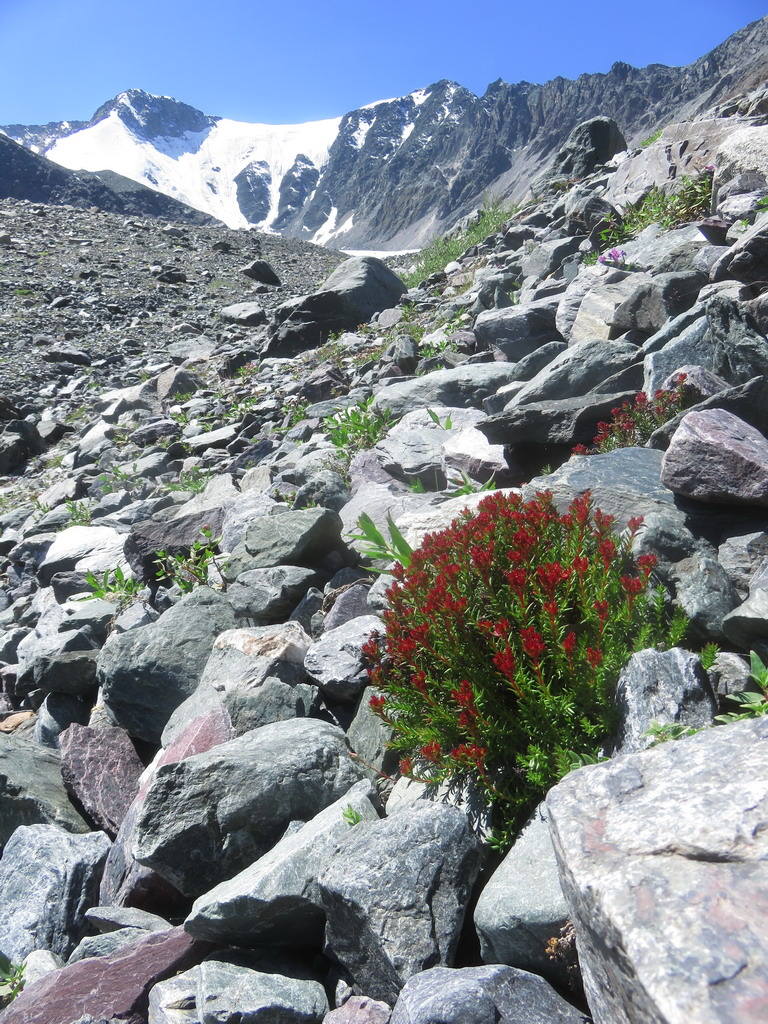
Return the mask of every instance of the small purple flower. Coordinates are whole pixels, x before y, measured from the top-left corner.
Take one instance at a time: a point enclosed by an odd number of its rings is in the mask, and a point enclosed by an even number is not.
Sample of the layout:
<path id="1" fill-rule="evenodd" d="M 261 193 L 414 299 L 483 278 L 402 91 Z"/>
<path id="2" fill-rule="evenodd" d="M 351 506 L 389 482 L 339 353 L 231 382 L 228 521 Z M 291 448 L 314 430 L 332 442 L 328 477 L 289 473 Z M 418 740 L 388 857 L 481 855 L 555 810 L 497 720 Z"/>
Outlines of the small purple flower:
<path id="1" fill-rule="evenodd" d="M 604 265 L 611 265 L 620 268 L 624 266 L 626 258 L 626 251 L 614 247 L 606 253 L 599 256 L 598 258 L 598 262 Z"/>
<path id="2" fill-rule="evenodd" d="M 705 166 L 705 171 L 712 173 L 715 171 L 715 167 L 713 164 L 709 164 Z"/>

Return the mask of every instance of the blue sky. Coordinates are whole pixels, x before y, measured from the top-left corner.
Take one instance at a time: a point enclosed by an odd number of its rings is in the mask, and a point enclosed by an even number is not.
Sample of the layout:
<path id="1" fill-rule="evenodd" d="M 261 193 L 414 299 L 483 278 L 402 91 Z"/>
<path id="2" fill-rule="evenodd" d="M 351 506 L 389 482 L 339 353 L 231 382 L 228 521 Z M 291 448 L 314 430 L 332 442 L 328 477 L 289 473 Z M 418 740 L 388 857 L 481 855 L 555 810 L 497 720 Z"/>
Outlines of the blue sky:
<path id="1" fill-rule="evenodd" d="M 443 78 L 452 79 L 480 94 L 494 80 L 542 82 L 559 75 L 573 79 L 583 72 L 606 72 L 617 59 L 640 67 L 653 62 L 679 66 L 694 61 L 739 28 L 767 13 L 764 3 L 747 0 L 646 0 L 641 4 L 618 0 L 602 3 L 555 0 L 409 0 L 353 0 L 277 0 L 126 0 L 0 0 L 0 125 L 90 118 L 98 106 L 126 88 L 136 87 L 182 100 L 210 113 L 248 121 L 292 123 L 338 116 L 363 104 L 403 94 Z"/>

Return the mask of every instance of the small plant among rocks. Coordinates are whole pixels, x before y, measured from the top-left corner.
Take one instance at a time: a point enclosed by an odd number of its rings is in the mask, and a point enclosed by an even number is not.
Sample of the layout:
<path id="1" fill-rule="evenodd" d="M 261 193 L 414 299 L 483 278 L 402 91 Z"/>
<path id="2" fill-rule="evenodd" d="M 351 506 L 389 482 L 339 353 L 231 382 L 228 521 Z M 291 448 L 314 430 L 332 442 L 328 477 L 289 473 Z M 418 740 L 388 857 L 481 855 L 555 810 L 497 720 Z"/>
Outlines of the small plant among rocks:
<path id="1" fill-rule="evenodd" d="M 750 658 L 750 675 L 755 688 L 728 695 L 723 699 L 739 709 L 716 716 L 716 722 L 724 724 L 768 715 L 768 668 L 756 651 L 752 651 Z"/>
<path id="2" fill-rule="evenodd" d="M 209 584 L 209 570 L 214 567 L 223 579 L 224 566 L 219 563 L 217 558 L 222 537 L 213 537 L 211 527 L 203 526 L 200 531 L 202 539 L 197 539 L 192 544 L 188 555 L 178 554 L 170 554 L 165 551 L 158 551 L 155 561 L 157 568 L 157 577 L 159 581 L 177 584 L 183 593 L 191 592 L 195 587 Z"/>
<path id="3" fill-rule="evenodd" d="M 361 401 L 324 419 L 324 429 L 335 446 L 348 453 L 373 447 L 393 426 L 394 422 L 389 411 L 379 412 L 371 407 L 375 396 Z"/>
<path id="4" fill-rule="evenodd" d="M 666 230 L 696 219 L 708 216 L 711 208 L 714 167 L 710 165 L 696 177 L 685 176 L 681 178 L 674 192 L 668 192 L 654 185 L 640 202 L 627 208 L 620 220 L 611 222 L 600 234 L 603 247 L 615 248 L 652 224 L 658 224 Z"/>
<path id="5" fill-rule="evenodd" d="M 614 728 L 614 690 L 620 672 L 633 652 L 650 646 L 673 647 L 685 633 L 686 621 L 680 614 L 668 621 L 663 590 L 648 593 L 655 558 L 647 554 L 633 561 L 630 542 L 643 520 L 633 519 L 622 540 L 613 533 L 613 518 L 593 508 L 589 494 L 575 499 L 565 514 L 558 513 L 548 492 L 525 504 L 519 495 L 492 494 L 481 502 L 475 515 L 465 511 L 448 529 L 427 536 L 406 567 L 396 565 L 385 618 L 386 636 L 382 647 L 374 638 L 363 650 L 371 660 L 370 681 L 382 694 L 371 699 L 372 710 L 394 730 L 393 748 L 402 753 L 401 772 L 414 780 L 435 783 L 465 779 L 480 787 L 494 806 L 495 843 L 505 846 L 550 786 L 568 772 L 575 756 L 597 757 Z"/>
<path id="6" fill-rule="evenodd" d="M 641 447 L 647 444 L 654 431 L 691 405 L 694 400 L 693 390 L 686 384 L 686 374 L 679 374 L 674 390 L 657 390 L 651 399 L 642 391 L 636 397 L 611 410 L 612 418 L 610 422 L 598 422 L 598 430 L 591 448 L 581 445 L 574 447 L 573 452 L 578 455 L 602 453 L 625 447 Z"/>
<path id="7" fill-rule="evenodd" d="M 0 953 L 0 1009 L 10 1004 L 22 990 L 24 986 L 24 966 L 12 963 L 6 955 Z"/>
<path id="8" fill-rule="evenodd" d="M 108 569 L 99 577 L 91 571 L 86 572 L 86 579 L 92 591 L 87 599 L 100 599 L 114 601 L 121 605 L 128 603 L 142 591 L 144 586 L 141 580 L 126 575 L 121 567 L 117 566 L 113 569 Z"/>

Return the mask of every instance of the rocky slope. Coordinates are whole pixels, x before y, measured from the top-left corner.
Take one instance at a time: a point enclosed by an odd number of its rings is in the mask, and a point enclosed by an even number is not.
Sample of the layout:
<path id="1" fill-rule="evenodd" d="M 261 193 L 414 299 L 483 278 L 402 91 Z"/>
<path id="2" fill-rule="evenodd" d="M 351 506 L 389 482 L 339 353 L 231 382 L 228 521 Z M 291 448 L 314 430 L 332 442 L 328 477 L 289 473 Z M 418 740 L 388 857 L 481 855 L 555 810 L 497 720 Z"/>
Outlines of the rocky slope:
<path id="1" fill-rule="evenodd" d="M 42 288 L 26 298 L 24 331 L 44 330 L 49 340 L 7 348 L 0 456 L 3 470 L 0 765 L 0 952 L 26 965 L 27 988 L 0 1015 L 1 1024 L 201 1024 L 272 1018 L 329 1024 L 526 1023 L 762 1022 L 768 1009 L 764 914 L 768 749 L 764 719 L 708 728 L 748 682 L 749 649 L 767 651 L 768 475 L 768 230 L 765 123 L 736 114 L 670 127 L 659 141 L 527 206 L 497 233 L 409 293 L 394 274 L 376 259 L 344 261 L 318 289 L 304 265 L 338 259 L 297 242 L 247 235 L 260 248 L 226 254 L 221 248 L 244 237 L 210 227 L 159 228 L 83 211 L 68 238 L 64 210 L 6 201 L 5 263 L 30 280 L 57 280 L 41 249 L 56 243 L 56 262 L 97 272 L 58 306 Z M 436 792 L 399 776 L 382 723 L 371 714 L 363 646 L 387 607 L 386 586 L 372 577 L 350 533 L 363 510 L 382 526 L 389 512 L 412 543 L 482 501 L 482 493 L 451 495 L 462 472 L 478 487 L 489 478 L 528 497 L 546 487 L 560 508 L 587 489 L 620 529 L 641 514 L 634 550 L 657 556 L 656 574 L 691 621 L 685 649 L 638 651 L 621 675 L 613 759 L 572 772 L 552 791 L 501 862 L 476 826 L 487 814 L 468 794 Z M 600 262 L 596 245 L 622 194 L 649 177 L 663 182 L 683 169 L 713 185 L 713 219 L 664 230 L 653 224 Z M 622 399 L 663 385 L 683 370 L 695 404 L 639 447 L 573 456 Z M 369 451 L 334 443 L 328 414 L 367 401 L 395 422 Z M 698 734 L 648 750 L 653 722 L 701 729 Z M 590 125 L 565 146 L 567 159 L 588 160 Z M 567 960 L 574 932 L 585 992 Z M 721 647 L 711 667 L 698 653 L 709 640 Z M 125 365 L 113 361 L 131 335 L 138 339 Z M 89 570 L 102 585 L 97 599 L 85 600 Z M 26 366 L 32 352 L 75 351 Z M 735 106 L 748 111 L 765 104 L 764 91 Z M 214 295 L 206 288 L 206 269 L 224 282 Z M 158 303 L 140 316 L 148 286 Z M 13 342 L 13 316 L 6 311 L 3 334 Z M 267 285 L 270 268 L 285 285 Z"/>
<path id="2" fill-rule="evenodd" d="M 67 170 L 48 160 L 29 151 L 0 133 L 0 197 L 80 207 L 98 207 L 108 211 L 140 216 L 164 217 L 174 220 L 198 224 L 210 223 L 211 219 L 207 214 L 150 189 L 140 183 L 110 171 L 97 175 Z"/>
<path id="3" fill-rule="evenodd" d="M 454 82 L 442 81 L 408 95 L 355 110 L 338 119 L 295 126 L 250 125 L 207 115 L 178 101 L 133 89 L 104 104 L 87 124 L 72 122 L 42 126 L 5 125 L 7 135 L 70 168 L 98 172 L 109 168 L 208 213 L 234 227 L 253 225 L 344 248 L 395 249 L 419 245 L 479 205 L 485 192 L 520 199 L 577 123 L 602 114 L 615 118 L 632 146 L 667 124 L 694 117 L 765 80 L 768 69 L 768 17 L 745 27 L 701 59 L 682 69 L 655 65 L 639 69 L 617 62 L 607 74 L 583 74 L 575 81 L 559 78 L 542 84 L 493 82 L 481 98 Z"/>

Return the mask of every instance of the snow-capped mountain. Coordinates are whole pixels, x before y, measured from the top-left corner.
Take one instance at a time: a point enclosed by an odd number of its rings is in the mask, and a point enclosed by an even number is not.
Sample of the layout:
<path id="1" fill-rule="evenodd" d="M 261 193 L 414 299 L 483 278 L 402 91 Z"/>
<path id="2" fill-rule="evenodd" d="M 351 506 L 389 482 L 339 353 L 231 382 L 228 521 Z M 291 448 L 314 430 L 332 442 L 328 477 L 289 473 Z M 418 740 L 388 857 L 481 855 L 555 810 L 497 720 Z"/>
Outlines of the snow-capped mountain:
<path id="1" fill-rule="evenodd" d="M 304 200 L 309 183 L 315 185 L 338 131 L 340 118 L 300 125 L 283 126 L 246 123 L 207 115 L 169 97 L 157 97 L 132 89 L 102 107 L 86 127 L 56 140 L 45 152 L 50 159 L 65 167 L 96 172 L 109 168 L 221 220 L 233 229 L 255 226 L 265 230 L 290 207 L 296 193 Z"/>
<path id="2" fill-rule="evenodd" d="M 131 89 L 102 106 L 88 123 L 68 122 L 38 126 L 8 125 L 1 129 L 11 138 L 68 169 L 96 172 L 110 170 L 238 228 L 255 227 L 338 247 L 396 249 L 420 245 L 438 231 L 445 230 L 480 203 L 485 192 L 519 199 L 579 122 L 603 114 L 614 118 L 632 144 L 673 121 L 694 116 L 768 78 L 768 16 L 740 30 L 710 53 L 684 69 L 653 65 L 640 70 L 619 62 L 606 74 L 581 75 L 576 81 L 559 78 L 544 84 L 493 82 L 481 98 L 454 82 L 442 81 L 400 97 L 362 107 L 338 118 L 295 125 L 254 124 L 211 116 L 176 100 Z"/>

